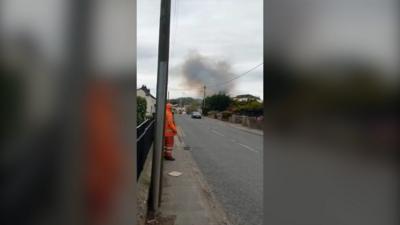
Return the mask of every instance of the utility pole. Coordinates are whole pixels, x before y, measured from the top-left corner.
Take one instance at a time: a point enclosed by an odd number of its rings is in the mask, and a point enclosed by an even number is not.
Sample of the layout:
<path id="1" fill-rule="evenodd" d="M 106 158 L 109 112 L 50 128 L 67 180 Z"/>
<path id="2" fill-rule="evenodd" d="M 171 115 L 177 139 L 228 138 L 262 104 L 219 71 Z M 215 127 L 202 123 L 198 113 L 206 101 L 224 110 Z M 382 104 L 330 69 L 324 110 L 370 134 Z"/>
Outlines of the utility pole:
<path id="1" fill-rule="evenodd" d="M 156 117 L 153 155 L 151 184 L 150 193 L 150 210 L 156 213 L 160 205 L 162 185 L 161 186 L 162 178 L 162 156 L 164 144 L 164 135 L 165 113 L 166 99 L 167 95 L 168 77 L 169 48 L 170 30 L 170 18 L 171 0 L 161 0 L 160 20 L 159 35 L 158 62 L 157 85 L 156 112 Z"/>
<path id="2" fill-rule="evenodd" d="M 205 105 L 206 91 L 206 86 L 204 85 L 203 89 L 204 87 L 204 91 L 203 95 L 204 93 L 203 98 L 203 108 L 202 112 L 204 116 Z"/>

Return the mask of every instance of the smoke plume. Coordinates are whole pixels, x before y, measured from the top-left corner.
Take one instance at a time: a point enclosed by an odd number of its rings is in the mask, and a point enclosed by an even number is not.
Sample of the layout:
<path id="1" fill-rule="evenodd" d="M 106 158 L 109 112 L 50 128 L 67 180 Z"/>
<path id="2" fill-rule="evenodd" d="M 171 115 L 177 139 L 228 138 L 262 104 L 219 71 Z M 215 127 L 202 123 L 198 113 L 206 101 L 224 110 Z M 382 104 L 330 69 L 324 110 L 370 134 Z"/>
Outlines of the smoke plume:
<path id="1" fill-rule="evenodd" d="M 224 60 L 218 60 L 208 57 L 202 55 L 197 52 L 191 52 L 187 57 L 184 62 L 181 66 L 181 73 L 183 80 L 182 87 L 192 89 L 196 91 L 199 95 L 203 93 L 203 88 L 205 84 L 207 96 L 208 95 L 216 93 L 221 92 L 229 93 L 234 87 L 234 82 L 225 83 L 234 77 L 231 67 L 230 63 Z"/>

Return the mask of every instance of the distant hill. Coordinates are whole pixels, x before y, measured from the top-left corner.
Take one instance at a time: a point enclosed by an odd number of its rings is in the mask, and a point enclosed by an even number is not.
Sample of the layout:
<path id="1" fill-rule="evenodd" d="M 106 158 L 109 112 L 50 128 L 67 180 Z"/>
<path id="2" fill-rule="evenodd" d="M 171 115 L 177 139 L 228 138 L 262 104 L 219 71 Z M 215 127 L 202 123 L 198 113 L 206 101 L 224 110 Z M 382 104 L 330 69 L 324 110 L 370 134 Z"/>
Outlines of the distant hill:
<path id="1" fill-rule="evenodd" d="M 190 105 L 194 102 L 201 103 L 202 101 L 202 99 L 197 99 L 190 97 L 180 97 L 182 98 L 178 98 L 169 100 L 170 103 L 173 104 L 175 104 Z"/>

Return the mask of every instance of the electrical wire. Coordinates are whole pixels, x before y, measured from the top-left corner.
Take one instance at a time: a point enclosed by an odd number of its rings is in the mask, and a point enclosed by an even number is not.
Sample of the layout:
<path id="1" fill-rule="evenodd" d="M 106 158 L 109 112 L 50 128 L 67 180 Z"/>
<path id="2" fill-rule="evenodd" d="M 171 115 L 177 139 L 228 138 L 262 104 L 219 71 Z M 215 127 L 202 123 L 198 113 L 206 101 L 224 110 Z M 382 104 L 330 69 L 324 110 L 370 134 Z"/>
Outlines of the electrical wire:
<path id="1" fill-rule="evenodd" d="M 255 66 L 243 73 L 237 76 L 222 83 L 211 85 L 206 85 L 206 87 L 214 87 L 218 86 L 225 85 L 239 78 L 248 74 L 252 71 L 264 64 L 265 63 L 261 63 Z M 180 91 L 200 90 L 204 89 L 202 88 L 189 88 L 185 89 L 175 88 L 169 88 L 169 90 Z"/>
<path id="2" fill-rule="evenodd" d="M 264 64 L 265 63 L 261 63 L 257 65 L 245 72 L 233 78 L 222 83 L 211 85 L 205 85 L 208 87 L 213 87 L 218 86 L 225 85 L 245 75 L 250 73 L 252 71 Z"/>

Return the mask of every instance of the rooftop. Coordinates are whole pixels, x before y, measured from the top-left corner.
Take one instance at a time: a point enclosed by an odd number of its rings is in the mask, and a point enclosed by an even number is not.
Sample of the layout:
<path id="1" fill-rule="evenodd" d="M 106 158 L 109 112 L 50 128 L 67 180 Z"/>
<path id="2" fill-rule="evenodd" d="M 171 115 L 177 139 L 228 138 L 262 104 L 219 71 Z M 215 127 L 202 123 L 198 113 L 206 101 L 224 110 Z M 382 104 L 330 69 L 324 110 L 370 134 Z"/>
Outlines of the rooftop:
<path id="1" fill-rule="evenodd" d="M 153 98 L 153 99 L 157 99 L 150 93 L 150 89 L 149 89 L 144 85 L 142 85 L 141 88 L 136 89 L 139 90 L 143 90 L 145 92 L 146 96 L 149 96 Z"/>

